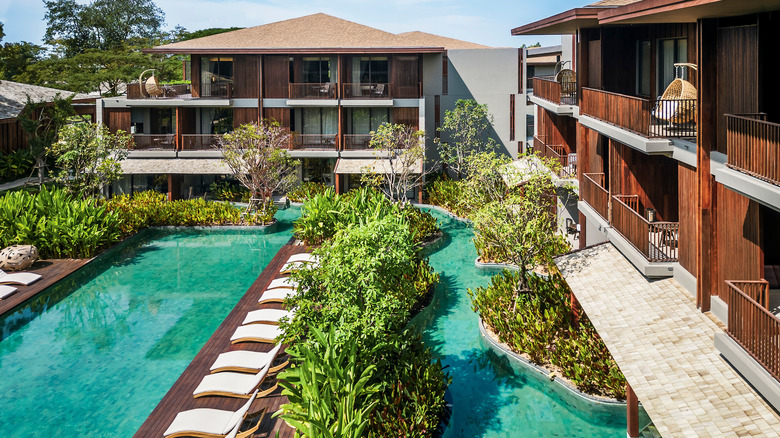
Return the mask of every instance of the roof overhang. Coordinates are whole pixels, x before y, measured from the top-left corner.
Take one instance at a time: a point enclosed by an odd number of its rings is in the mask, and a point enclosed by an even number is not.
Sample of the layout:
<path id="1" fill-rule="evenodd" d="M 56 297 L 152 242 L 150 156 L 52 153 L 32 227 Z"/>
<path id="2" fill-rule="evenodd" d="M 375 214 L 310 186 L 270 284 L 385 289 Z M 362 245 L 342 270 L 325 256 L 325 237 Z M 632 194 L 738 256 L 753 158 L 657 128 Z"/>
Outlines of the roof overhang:
<path id="1" fill-rule="evenodd" d="M 567 34 L 575 34 L 578 28 L 595 27 L 600 23 L 598 22 L 599 12 L 615 8 L 609 8 L 587 7 L 585 8 L 575 8 L 529 24 L 512 29 L 511 34 L 516 36 L 521 35 L 544 35 Z"/>
<path id="2" fill-rule="evenodd" d="M 127 159 L 121 162 L 122 170 L 123 174 L 201 174 L 224 175 L 233 173 L 231 169 L 220 159 L 179 159 L 175 158 L 165 159 L 160 158 L 146 159 Z"/>
<path id="3" fill-rule="evenodd" d="M 678 23 L 695 22 L 701 18 L 712 18 L 743 15 L 752 13 L 777 10 L 778 2 L 769 0 L 742 0 L 738 1 L 718 0 L 647 0 L 602 11 L 598 14 L 599 24 L 629 24 L 652 23 Z"/>
<path id="4" fill-rule="evenodd" d="M 388 159 L 384 158 L 363 159 L 351 158 L 340 158 L 337 162 L 333 172 L 336 174 L 363 174 L 372 173 L 387 174 L 393 172 Z M 412 166 L 409 167 L 412 174 L 420 174 L 423 170 L 423 160 L 421 159 Z"/>
<path id="5" fill-rule="evenodd" d="M 171 48 L 163 46 L 156 47 L 142 50 L 143 53 L 182 54 L 203 54 L 207 55 L 220 54 L 335 54 L 364 54 L 407 53 L 421 54 L 422 53 L 441 53 L 445 52 L 445 47 L 394 47 L 342 48 L 221 48 L 217 47 L 211 48 L 188 48 L 184 47 L 178 48 Z"/>

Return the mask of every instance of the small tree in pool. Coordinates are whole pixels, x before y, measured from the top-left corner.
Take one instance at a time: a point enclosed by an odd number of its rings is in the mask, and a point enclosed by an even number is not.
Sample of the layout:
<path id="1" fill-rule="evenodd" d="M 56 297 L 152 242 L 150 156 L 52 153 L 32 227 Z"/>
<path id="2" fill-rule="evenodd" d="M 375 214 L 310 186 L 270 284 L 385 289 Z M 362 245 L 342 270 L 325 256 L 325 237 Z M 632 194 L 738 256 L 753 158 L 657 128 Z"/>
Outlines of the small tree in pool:
<path id="1" fill-rule="evenodd" d="M 371 133 L 370 147 L 377 152 L 375 166 L 365 169 L 367 181 L 383 191 L 392 201 L 404 203 L 408 202 L 407 193 L 422 185 L 426 174 L 425 167 L 425 159 L 424 132 L 403 124 L 390 124 L 386 123 L 379 126 L 377 130 Z"/>
<path id="2" fill-rule="evenodd" d="M 469 156 L 478 151 L 492 151 L 497 145 L 494 139 L 488 136 L 488 131 L 493 121 L 493 116 L 489 113 L 487 105 L 478 103 L 471 99 L 466 100 L 462 99 L 457 101 L 454 109 L 446 111 L 443 123 L 438 131 L 443 133 L 449 141 L 445 141 L 439 138 L 435 139 L 442 161 L 460 178 L 467 172 L 467 163 Z"/>
<path id="3" fill-rule="evenodd" d="M 54 175 L 55 181 L 64 185 L 70 193 L 80 195 L 84 198 L 97 195 L 102 187 L 115 181 L 122 176 L 121 161 L 125 159 L 128 153 L 127 146 L 132 140 L 131 136 L 120 130 L 113 135 L 104 124 L 84 123 L 77 123 L 62 127 L 59 131 L 59 140 L 48 146 L 47 153 L 55 158 L 55 165 L 58 169 Z"/>
<path id="4" fill-rule="evenodd" d="M 253 123 L 243 125 L 230 134 L 225 134 L 219 142 L 219 146 L 223 154 L 223 159 L 240 183 L 250 191 L 250 199 L 246 214 L 260 210 L 261 216 L 265 216 L 267 207 L 272 200 L 273 193 L 286 193 L 297 181 L 296 167 L 299 162 L 291 157 L 287 150 L 291 134 L 274 121 L 263 120 L 260 124 Z"/>
<path id="5" fill-rule="evenodd" d="M 518 266 L 521 275 L 517 289 L 517 293 L 529 293 L 530 290 L 527 279 L 529 272 L 539 265 L 549 266 L 553 257 L 568 250 L 568 245 L 564 236 L 558 233 L 558 220 L 554 210 L 556 201 L 554 188 L 548 168 L 540 161 L 530 161 L 522 172 L 512 172 L 513 166 L 506 167 L 508 173 L 520 173 L 507 177 L 509 181 L 521 181 L 520 185 L 508 191 L 503 200 L 491 200 L 486 203 L 472 215 L 476 234 L 475 243 L 486 246 L 499 261 L 505 261 Z M 514 306 L 518 305 L 516 293 L 514 301 Z"/>

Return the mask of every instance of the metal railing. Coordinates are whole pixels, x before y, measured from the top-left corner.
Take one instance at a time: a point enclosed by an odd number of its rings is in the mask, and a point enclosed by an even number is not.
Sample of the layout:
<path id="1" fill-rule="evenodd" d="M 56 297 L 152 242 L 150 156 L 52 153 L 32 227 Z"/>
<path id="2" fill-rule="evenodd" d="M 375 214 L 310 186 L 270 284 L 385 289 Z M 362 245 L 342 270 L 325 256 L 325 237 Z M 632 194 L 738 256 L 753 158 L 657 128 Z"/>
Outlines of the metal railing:
<path id="1" fill-rule="evenodd" d="M 775 379 L 780 380 L 780 320 L 766 308 L 765 302 L 769 285 L 765 280 L 757 281 L 727 281 L 728 322 L 727 333 L 747 352 L 769 372 Z M 758 300 L 763 298 L 764 304 Z"/>
<path id="2" fill-rule="evenodd" d="M 233 94 L 233 83 L 224 81 L 216 81 L 212 82 L 200 83 L 200 97 L 205 98 L 211 97 L 214 98 L 232 98 Z"/>
<path id="3" fill-rule="evenodd" d="M 583 86 L 580 113 L 599 119 L 627 130 L 649 138 L 690 138 L 696 136 L 696 99 L 648 99 L 584 87 Z"/>
<path id="4" fill-rule="evenodd" d="M 562 145 L 553 145 L 547 144 L 546 136 L 535 135 L 533 139 L 533 146 L 534 152 L 543 157 L 555 160 L 559 165 L 557 172 L 558 176 L 562 178 L 576 178 L 576 172 L 577 158 L 576 153 L 567 153 Z"/>
<path id="5" fill-rule="evenodd" d="M 610 209 L 609 194 L 608 190 L 604 188 L 605 182 L 605 173 L 584 173 L 583 180 L 580 189 L 582 199 L 595 209 L 598 214 L 609 223 L 611 220 L 609 210 Z"/>
<path id="6" fill-rule="evenodd" d="M 176 150 L 176 134 L 133 134 L 133 141 L 130 147 L 133 150 Z"/>
<path id="7" fill-rule="evenodd" d="M 780 124 L 766 121 L 766 114 L 761 113 L 757 114 L 725 114 L 726 132 L 727 165 L 732 168 L 777 185 L 780 185 Z"/>
<path id="8" fill-rule="evenodd" d="M 556 81 L 554 77 L 550 76 L 546 77 L 536 77 L 532 78 L 533 84 L 532 88 L 534 96 L 544 99 L 557 104 L 572 105 L 577 105 L 577 85 L 575 81 L 568 81 L 560 82 Z"/>
<path id="9" fill-rule="evenodd" d="M 145 89 L 142 89 L 141 85 L 137 83 L 127 84 L 127 99 L 145 99 L 170 98 L 191 97 L 191 84 L 178 84 L 168 85 L 164 84 L 158 85 L 161 94 L 150 96 Z"/>
<path id="10" fill-rule="evenodd" d="M 371 134 L 343 134 L 343 150 L 364 150 L 371 149 L 369 145 L 371 138 Z"/>
<path id="11" fill-rule="evenodd" d="M 338 139 L 336 134 L 325 135 L 319 134 L 303 134 L 293 133 L 290 144 L 291 149 L 296 150 L 304 149 L 323 150 L 338 150 Z"/>
<path id="12" fill-rule="evenodd" d="M 289 83 L 289 99 L 336 99 L 337 84 L 333 83 Z"/>
<path id="13" fill-rule="evenodd" d="M 212 150 L 218 147 L 219 139 L 223 136 L 216 134 L 182 134 L 180 149 L 185 151 L 190 150 Z"/>
<path id="14" fill-rule="evenodd" d="M 344 83 L 342 86 L 342 90 L 341 99 L 387 99 L 391 97 L 390 94 L 391 84 L 387 83 Z"/>
<path id="15" fill-rule="evenodd" d="M 679 232 L 679 222 L 650 222 L 639 213 L 640 206 L 638 195 L 613 195 L 611 205 L 611 225 L 651 262 L 673 262 L 678 260 Z"/>

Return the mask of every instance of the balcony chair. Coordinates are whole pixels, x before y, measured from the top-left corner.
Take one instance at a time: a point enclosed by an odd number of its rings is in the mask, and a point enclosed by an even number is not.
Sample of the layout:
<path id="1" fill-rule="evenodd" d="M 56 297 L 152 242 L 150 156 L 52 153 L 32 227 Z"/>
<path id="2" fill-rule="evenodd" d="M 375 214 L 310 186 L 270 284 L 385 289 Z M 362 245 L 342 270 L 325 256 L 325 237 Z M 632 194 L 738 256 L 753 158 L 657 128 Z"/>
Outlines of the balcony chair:
<path id="1" fill-rule="evenodd" d="M 669 85 L 664 92 L 662 96 L 658 97 L 655 107 L 651 114 L 655 117 L 674 125 L 681 125 L 691 122 L 695 117 L 695 101 L 697 97 L 697 91 L 694 85 L 682 78 L 682 73 L 684 66 L 697 70 L 697 65 L 688 63 L 675 63 L 675 78 Z"/>
<path id="2" fill-rule="evenodd" d="M 324 83 L 319 87 L 318 91 L 321 96 L 330 97 L 331 83 Z"/>
<path id="3" fill-rule="evenodd" d="M 0 300 L 4 299 L 11 295 L 17 291 L 17 288 L 10 286 L 4 285 L 0 285 Z"/>
<path id="4" fill-rule="evenodd" d="M 243 406 L 236 411 L 230 411 L 207 408 L 200 408 L 179 412 L 164 434 L 164 438 L 191 437 L 213 438 L 217 437 L 232 438 L 245 438 L 250 436 L 258 429 L 265 412 L 265 408 L 253 414 L 247 414 L 258 394 L 257 390 Z M 256 424 L 243 432 L 239 429 L 246 419 L 256 419 Z"/>
<path id="5" fill-rule="evenodd" d="M 17 284 L 27 286 L 35 282 L 41 278 L 41 275 L 33 273 L 25 272 L 21 272 L 9 274 L 1 270 L 0 271 L 0 284 Z"/>
<path id="6" fill-rule="evenodd" d="M 258 352 L 243 350 L 238 350 L 221 353 L 210 368 L 211 373 L 222 372 L 227 371 L 249 373 L 254 374 L 271 363 L 267 373 L 274 373 L 285 367 L 288 363 L 289 356 L 285 355 L 275 366 L 274 363 L 282 346 L 281 344 L 277 344 L 271 351 L 265 352 Z"/>
<path id="7" fill-rule="evenodd" d="M 377 84 L 373 89 L 373 95 L 376 96 L 380 97 L 384 96 L 385 92 L 385 84 Z"/>

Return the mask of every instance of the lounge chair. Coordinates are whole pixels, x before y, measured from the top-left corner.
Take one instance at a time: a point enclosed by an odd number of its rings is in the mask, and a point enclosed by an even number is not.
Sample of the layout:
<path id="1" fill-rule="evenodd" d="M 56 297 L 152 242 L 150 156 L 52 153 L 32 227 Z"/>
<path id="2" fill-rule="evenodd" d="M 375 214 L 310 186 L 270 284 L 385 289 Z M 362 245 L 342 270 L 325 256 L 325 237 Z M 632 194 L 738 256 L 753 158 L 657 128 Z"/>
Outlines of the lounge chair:
<path id="1" fill-rule="evenodd" d="M 297 261 L 293 262 L 288 262 L 281 268 L 280 273 L 283 274 L 288 274 L 294 271 L 304 269 L 313 269 L 319 267 L 319 263 L 315 261 L 313 262 L 306 262 Z"/>
<path id="2" fill-rule="evenodd" d="M 27 272 L 14 273 L 10 274 L 0 270 L 0 284 L 18 284 L 26 286 L 31 284 L 40 279 L 41 275 L 33 273 Z"/>
<path id="3" fill-rule="evenodd" d="M 282 330 L 278 325 L 260 324 L 251 324 L 238 327 L 231 337 L 231 343 L 249 342 L 272 343 L 276 343 L 276 338 L 283 334 Z"/>
<path id="4" fill-rule="evenodd" d="M 279 309 L 260 309 L 258 310 L 250 311 L 245 318 L 242 325 L 255 324 L 259 324 L 257 323 L 278 325 L 282 318 L 288 318 L 290 321 L 294 315 L 294 311 Z"/>
<path id="5" fill-rule="evenodd" d="M 258 428 L 265 413 L 265 409 L 248 415 L 248 411 L 258 395 L 258 391 L 257 390 L 237 412 L 208 408 L 200 408 L 179 412 L 164 434 L 165 438 L 188 437 L 223 438 L 245 438 L 251 436 Z M 246 418 L 258 418 L 254 426 L 241 432 L 240 428 Z"/>
<path id="6" fill-rule="evenodd" d="M 238 350 L 221 353 L 210 368 L 211 373 L 227 371 L 246 373 L 256 373 L 270 363 L 271 365 L 268 370 L 269 374 L 279 371 L 287 365 L 289 361 L 285 359 L 275 365 L 274 364 L 282 345 L 278 344 L 271 350 L 267 352 L 258 352 L 243 350 Z"/>
<path id="7" fill-rule="evenodd" d="M 292 255 L 288 258 L 287 263 L 297 262 L 312 263 L 319 263 L 320 259 L 319 256 L 314 255 L 309 253 L 301 253 Z"/>
<path id="8" fill-rule="evenodd" d="M 4 285 L 0 285 L 0 300 L 4 299 L 11 295 L 17 291 L 17 288 L 10 286 Z"/>
<path id="9" fill-rule="evenodd" d="M 279 278 L 272 280 L 270 284 L 268 285 L 267 289 L 273 289 L 280 288 L 293 289 L 297 288 L 298 284 L 294 281 L 286 277 L 284 278 Z"/>
<path id="10" fill-rule="evenodd" d="M 266 378 L 270 368 L 270 363 L 267 363 L 260 371 L 255 374 L 250 374 L 234 372 L 222 372 L 206 375 L 194 391 L 193 394 L 195 398 L 207 396 L 217 396 L 239 398 L 250 398 L 254 392 L 258 398 L 269 394 L 275 390 L 278 385 L 276 381 L 262 389 L 261 388 Z"/>
<path id="11" fill-rule="evenodd" d="M 262 304 L 267 303 L 282 303 L 289 297 L 293 296 L 298 292 L 294 289 L 283 288 L 274 289 L 266 290 L 258 301 L 258 303 Z"/>

